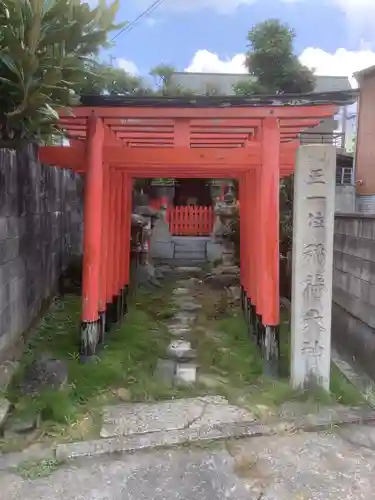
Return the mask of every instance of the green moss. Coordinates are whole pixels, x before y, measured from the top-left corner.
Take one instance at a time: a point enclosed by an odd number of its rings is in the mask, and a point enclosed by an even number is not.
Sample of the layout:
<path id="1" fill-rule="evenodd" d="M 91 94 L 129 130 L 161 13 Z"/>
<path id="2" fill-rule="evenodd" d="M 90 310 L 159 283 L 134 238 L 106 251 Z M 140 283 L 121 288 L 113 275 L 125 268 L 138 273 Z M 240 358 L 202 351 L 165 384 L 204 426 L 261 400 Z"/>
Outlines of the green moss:
<path id="1" fill-rule="evenodd" d="M 64 463 L 55 459 L 45 459 L 47 460 L 35 461 L 28 461 L 21 464 L 17 467 L 16 472 L 24 478 L 24 479 L 33 480 L 51 475 L 55 471 Z"/>

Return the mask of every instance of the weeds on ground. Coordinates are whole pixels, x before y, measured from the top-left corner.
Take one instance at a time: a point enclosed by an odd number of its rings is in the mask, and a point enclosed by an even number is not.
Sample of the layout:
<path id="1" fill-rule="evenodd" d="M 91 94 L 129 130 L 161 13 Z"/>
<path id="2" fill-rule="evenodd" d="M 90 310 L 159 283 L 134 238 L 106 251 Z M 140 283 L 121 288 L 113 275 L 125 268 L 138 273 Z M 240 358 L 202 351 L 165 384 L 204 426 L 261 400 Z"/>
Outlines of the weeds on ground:
<path id="1" fill-rule="evenodd" d="M 21 361 L 20 367 L 8 390 L 7 397 L 14 406 L 14 415 L 18 418 L 28 418 L 34 415 L 40 415 L 43 429 L 48 435 L 59 440 L 70 439 L 80 439 L 97 436 L 100 428 L 100 407 L 106 404 L 125 399 L 132 401 L 150 401 L 178 396 L 181 391 L 185 395 L 189 390 L 169 388 L 156 381 L 153 375 L 159 357 L 164 355 L 170 338 L 163 322 L 175 312 L 168 303 L 169 293 L 166 289 L 155 292 L 138 291 L 130 301 L 128 314 L 121 325 L 114 326 L 108 334 L 105 345 L 100 350 L 96 361 L 85 364 L 80 363 L 77 353 L 79 342 L 80 298 L 76 296 L 68 296 L 58 302 L 44 318 L 28 346 Z M 68 366 L 68 382 L 65 388 L 58 391 L 45 390 L 34 396 L 23 396 L 18 387 L 27 366 L 39 353 L 47 353 L 66 362 Z"/>
<path id="2" fill-rule="evenodd" d="M 289 318 L 284 310 L 282 314 L 280 330 L 280 345 L 281 353 L 279 379 L 270 379 L 262 377 L 263 369 L 262 362 L 258 348 L 253 341 L 247 325 L 239 307 L 231 307 L 223 308 L 223 298 L 216 293 L 216 297 L 207 291 L 201 297 L 204 306 L 199 319 L 200 325 L 206 329 L 206 334 L 197 333 L 196 340 L 200 366 L 207 372 L 220 375 L 228 383 L 218 384 L 216 389 L 230 400 L 238 402 L 242 400 L 244 405 L 252 408 L 257 405 L 274 408 L 288 401 L 296 401 L 305 403 L 312 406 L 332 404 L 336 402 L 346 405 L 355 406 L 365 403 L 360 394 L 341 373 L 332 362 L 331 375 L 331 393 L 321 390 L 298 391 L 291 388 L 289 382 L 290 340 Z"/>
<path id="3" fill-rule="evenodd" d="M 39 461 L 30 461 L 24 462 L 17 467 L 16 471 L 19 475 L 25 479 L 32 480 L 48 476 L 57 470 L 64 462 L 54 459 L 46 459 Z"/>

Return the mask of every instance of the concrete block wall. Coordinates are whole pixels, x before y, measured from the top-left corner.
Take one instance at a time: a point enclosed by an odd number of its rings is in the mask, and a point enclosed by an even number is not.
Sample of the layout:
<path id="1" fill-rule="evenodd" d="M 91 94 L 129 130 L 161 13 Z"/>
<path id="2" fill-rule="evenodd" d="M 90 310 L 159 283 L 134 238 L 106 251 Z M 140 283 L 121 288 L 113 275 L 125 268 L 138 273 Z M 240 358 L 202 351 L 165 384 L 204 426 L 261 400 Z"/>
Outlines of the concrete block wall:
<path id="1" fill-rule="evenodd" d="M 8 350 L 29 326 L 38 314 L 45 300 L 56 291 L 59 277 L 63 268 L 67 266 L 71 256 L 80 254 L 82 245 L 82 182 L 81 177 L 64 170 L 48 166 L 41 166 L 37 159 L 37 150 L 35 146 L 27 145 L 16 151 L 0 149 L 0 360 L 6 356 Z"/>
<path id="2" fill-rule="evenodd" d="M 333 277 L 332 336 L 335 347 L 343 353 L 355 358 L 358 362 L 369 375 L 375 378 L 375 234 L 375 215 L 353 214 L 336 214 L 335 223 Z"/>
<path id="3" fill-rule="evenodd" d="M 350 213 L 355 212 L 356 199 L 355 186 L 349 185 L 336 185 L 335 194 L 335 212 Z"/>

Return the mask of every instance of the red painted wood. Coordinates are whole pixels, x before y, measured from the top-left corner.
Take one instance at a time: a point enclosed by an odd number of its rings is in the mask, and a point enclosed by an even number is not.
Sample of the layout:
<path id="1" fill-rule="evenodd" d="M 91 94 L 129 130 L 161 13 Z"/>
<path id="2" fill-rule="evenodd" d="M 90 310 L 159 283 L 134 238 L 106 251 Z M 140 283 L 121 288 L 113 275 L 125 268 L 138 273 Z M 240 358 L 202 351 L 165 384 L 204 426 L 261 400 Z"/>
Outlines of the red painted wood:
<path id="1" fill-rule="evenodd" d="M 263 263 L 262 298 L 262 316 L 264 325 L 275 326 L 279 324 L 280 305 L 279 300 L 279 185 L 279 162 L 280 140 L 280 132 L 278 120 L 274 118 L 268 118 L 264 120 L 263 129 L 263 161 L 261 173 L 261 186 L 260 195 L 262 203 L 262 213 L 261 218 L 263 230 L 261 235 L 262 239 L 262 248 L 264 259 Z"/>
<path id="2" fill-rule="evenodd" d="M 82 322 L 93 322 L 98 320 L 99 316 L 99 309 L 101 266 L 102 208 L 103 190 L 103 165 L 102 160 L 104 137 L 104 128 L 102 120 L 93 117 L 89 119 L 89 136 L 87 146 L 87 170 L 85 180 L 84 223 L 83 260 L 83 274 L 82 293 L 83 297 L 82 312 Z"/>
<path id="3" fill-rule="evenodd" d="M 109 169 L 104 168 L 103 189 L 103 196 L 102 205 L 103 215 L 101 250 L 101 270 L 100 289 L 99 312 L 105 312 L 106 308 L 108 282 L 108 247 L 109 231 L 108 229 L 109 223 L 110 183 L 110 176 Z"/>
<path id="4" fill-rule="evenodd" d="M 107 302 L 110 303 L 115 293 L 114 286 L 114 279 L 115 271 L 114 266 L 115 244 L 115 186 L 116 182 L 113 173 L 113 169 L 110 169 L 110 209 L 109 226 L 108 249 L 108 287 L 106 295 L 107 295 Z"/>
<path id="5" fill-rule="evenodd" d="M 216 178 L 240 178 L 241 244 L 241 281 L 266 326 L 279 323 L 279 200 L 279 178 L 294 172 L 295 153 L 299 144 L 297 140 L 280 144 L 288 136 L 297 138 L 300 131 L 336 114 L 337 106 L 331 105 L 302 106 L 282 106 L 278 107 L 230 108 L 157 108 L 149 107 L 101 108 L 77 107 L 69 114 L 64 110 L 61 117 L 61 124 L 72 139 L 70 147 L 40 147 L 41 161 L 86 174 L 85 184 L 83 290 L 82 321 L 96 321 L 105 301 L 109 302 L 129 280 L 132 179 L 137 177 Z M 214 222 L 213 207 L 190 206 L 168 208 L 167 218 L 173 235 L 201 236 L 211 234 Z"/>
<path id="6" fill-rule="evenodd" d="M 166 217 L 172 235 L 181 236 L 204 236 L 209 235 L 212 233 L 214 221 L 214 213 L 212 207 L 208 207 L 191 205 L 192 206 L 182 206 L 168 207 Z"/>
<path id="7" fill-rule="evenodd" d="M 123 174 L 120 170 L 118 173 L 117 171 L 118 193 L 118 202 L 117 206 L 118 218 L 118 236 L 117 240 L 118 244 L 117 257 L 117 262 L 118 272 L 116 278 L 116 293 L 119 294 L 123 286 L 122 279 L 122 270 L 123 248 L 123 220 L 124 216 L 123 195 Z"/>
<path id="8" fill-rule="evenodd" d="M 257 241 L 255 237 L 255 228 L 258 223 L 255 208 L 256 210 L 256 197 L 255 174 L 253 171 L 246 174 L 247 186 L 247 196 L 249 207 L 248 213 L 249 221 L 248 229 L 249 228 L 248 242 L 249 248 L 249 268 L 248 272 L 249 292 L 249 296 L 251 297 L 251 301 L 253 305 L 256 303 L 256 271 L 258 247 L 257 246 Z"/>
<path id="9" fill-rule="evenodd" d="M 120 235 L 121 227 L 120 223 L 121 201 L 121 173 L 115 170 L 113 172 L 115 182 L 114 187 L 115 209 L 114 213 L 112 215 L 115 221 L 114 244 L 114 265 L 113 286 L 114 296 L 118 295 L 120 290 L 119 285 L 119 280 L 120 268 L 119 264 L 120 258 Z"/>
<path id="10" fill-rule="evenodd" d="M 254 183 L 255 187 L 254 198 L 255 198 L 254 217 L 255 222 L 253 228 L 256 251 L 254 254 L 254 294 L 254 300 L 257 314 L 261 314 L 262 308 L 262 294 L 261 290 L 262 280 L 263 253 L 261 235 L 262 231 L 261 210 L 261 202 L 259 194 L 260 190 L 260 177 L 259 172 L 256 172 L 254 176 Z"/>
<path id="11" fill-rule="evenodd" d="M 125 219 L 126 223 L 125 230 L 125 237 L 126 245 L 124 249 L 125 258 L 124 267 L 124 284 L 129 286 L 130 276 L 130 262 L 131 240 L 131 216 L 132 200 L 132 196 L 133 182 L 130 176 L 125 175 L 125 185 L 124 194 L 125 198 L 124 201 Z"/>
<path id="12" fill-rule="evenodd" d="M 247 278 L 246 274 L 247 264 L 247 255 L 246 226 L 246 197 L 245 174 L 240 179 L 238 191 L 238 195 L 240 204 L 240 278 L 241 284 L 247 294 L 248 289 Z"/>

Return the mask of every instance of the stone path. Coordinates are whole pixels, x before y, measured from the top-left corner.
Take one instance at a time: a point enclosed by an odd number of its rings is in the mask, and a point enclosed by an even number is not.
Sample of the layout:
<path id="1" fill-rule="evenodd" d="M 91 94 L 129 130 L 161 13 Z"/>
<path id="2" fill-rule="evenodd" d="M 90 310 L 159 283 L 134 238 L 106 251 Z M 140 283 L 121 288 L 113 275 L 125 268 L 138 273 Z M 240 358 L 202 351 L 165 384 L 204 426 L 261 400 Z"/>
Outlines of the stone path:
<path id="1" fill-rule="evenodd" d="M 79 460 L 64 464 L 50 476 L 32 481 L 22 479 L 18 474 L 9 472 L 0 473 L 1 500 L 48 500 L 52 499 L 79 500 L 225 500 L 373 500 L 375 487 L 375 463 L 374 426 L 352 426 L 336 432 L 305 433 L 230 441 L 218 446 L 210 444 L 201 448 L 178 448 Z M 351 435 L 351 442 L 346 438 Z"/>
<path id="2" fill-rule="evenodd" d="M 204 426 L 214 426 L 218 424 L 248 422 L 254 421 L 254 416 L 249 412 L 228 403 L 226 399 L 220 396 L 204 396 L 206 397 L 181 399 L 149 404 L 145 403 L 122 405 L 114 405 L 106 407 L 103 414 L 103 423 L 101 431 L 101 437 L 127 436 L 146 433 L 188 429 L 197 429 Z"/>
<path id="3" fill-rule="evenodd" d="M 365 418 L 363 409 L 348 409 L 337 405 L 333 408 L 324 408 L 311 415 L 297 403 L 288 403 L 282 406 L 277 422 L 264 425 L 250 412 L 232 404 L 220 396 L 204 396 L 160 402 L 115 405 L 104 408 L 100 439 L 93 441 L 57 445 L 55 453 L 39 456 L 49 460 L 41 469 L 53 461 L 81 457 L 63 463 L 48 477 L 31 481 L 22 479 L 17 472 L 17 460 L 6 467 L 0 467 L 0 488 L 2 500 L 48 500 L 52 498 L 68 500 L 213 500 L 217 499 L 238 500 L 369 500 L 374 498 L 375 480 L 375 425 L 348 425 L 336 428 L 336 422 L 358 422 Z M 195 277 L 179 279 L 170 299 L 177 310 L 166 326 L 173 338 L 159 364 L 155 375 L 166 380 L 171 384 L 193 384 L 197 377 L 196 352 L 192 343 L 192 333 L 200 307 L 192 292 L 199 284 L 199 267 L 194 271 Z M 181 275 L 191 275 L 191 267 L 178 270 Z M 375 413 L 368 408 L 368 420 L 375 420 Z M 199 442 L 199 448 L 186 445 Z M 129 455 L 122 451 L 133 451 Z M 160 450 L 159 446 L 170 447 Z M 324 428 L 329 430 L 316 432 Z"/>
<path id="4" fill-rule="evenodd" d="M 176 311 L 174 315 L 168 323 L 167 328 L 173 339 L 168 346 L 166 354 L 166 358 L 159 360 L 156 370 L 155 376 L 168 385 L 179 384 L 195 384 L 197 376 L 197 367 L 196 360 L 197 354 L 191 343 L 192 329 L 197 319 L 197 315 L 201 306 L 195 299 L 193 295 L 193 290 L 199 282 L 199 276 L 203 273 L 202 269 L 198 267 L 181 267 L 176 269 L 176 273 L 191 277 L 178 280 L 175 288 L 172 293 L 172 304 Z"/>

